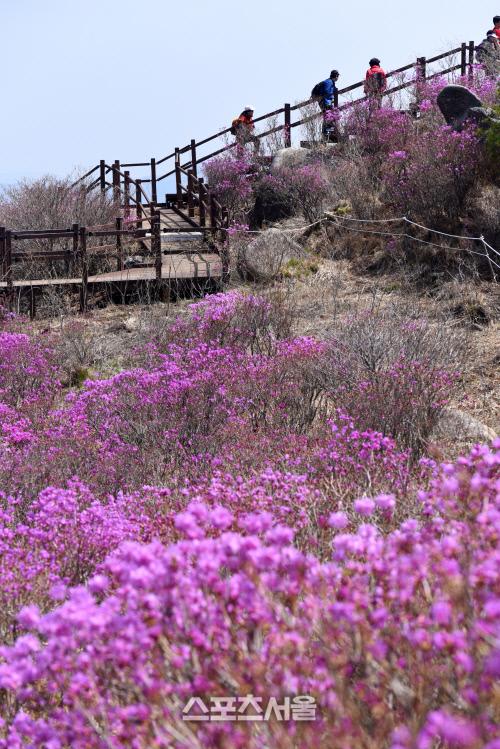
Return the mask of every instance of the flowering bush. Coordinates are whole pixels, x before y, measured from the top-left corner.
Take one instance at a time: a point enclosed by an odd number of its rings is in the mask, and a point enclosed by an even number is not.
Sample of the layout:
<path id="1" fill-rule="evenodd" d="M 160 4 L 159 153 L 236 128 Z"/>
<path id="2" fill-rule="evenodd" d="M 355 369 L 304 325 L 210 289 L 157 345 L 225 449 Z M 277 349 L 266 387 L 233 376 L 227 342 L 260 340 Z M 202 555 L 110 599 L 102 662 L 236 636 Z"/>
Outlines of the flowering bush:
<path id="1" fill-rule="evenodd" d="M 442 125 L 431 130 L 425 130 L 411 140 L 403 151 L 394 151 L 390 153 L 384 169 L 385 185 L 388 199 L 401 213 L 415 219 L 421 219 L 434 228 L 453 230 L 458 224 L 467 193 L 476 181 L 481 169 L 481 151 L 478 137 L 475 128 L 470 126 L 457 133 L 450 126 Z"/>
<path id="2" fill-rule="evenodd" d="M 253 170 L 253 165 L 247 154 L 238 148 L 236 154 L 223 154 L 207 161 L 203 168 L 212 195 L 226 207 L 232 220 L 241 219 L 252 204 L 252 188 L 250 176 Z"/>
<path id="3" fill-rule="evenodd" d="M 198 502 L 175 518 L 175 526 L 188 537 L 172 545 L 125 543 L 102 564 L 86 586 L 68 590 L 61 605 L 45 615 L 32 605 L 20 612 L 19 625 L 25 632 L 12 647 L 3 648 L 0 681 L 4 697 L 2 746 L 161 747 L 175 739 L 178 747 L 261 746 L 263 738 L 274 746 L 287 746 L 292 742 L 306 748 L 327 742 L 331 746 L 388 746 L 392 749 L 423 749 L 434 746 L 494 749 L 499 738 L 496 695 L 499 672 L 498 583 L 500 500 L 498 492 L 500 453 L 477 447 L 470 456 L 437 471 L 430 489 L 421 493 L 422 519 L 407 520 L 386 536 L 379 531 L 372 514 L 394 512 L 394 498 L 386 494 L 360 500 L 353 507 L 361 521 L 355 529 L 349 516 L 337 510 L 326 519 L 333 533 L 331 561 L 321 563 L 293 546 L 293 529 L 272 524 L 272 513 L 254 512 L 237 520 L 231 510 Z M 190 723 L 183 721 L 183 708 L 193 695 L 208 702 L 209 695 L 234 697 L 249 694 L 266 701 L 294 694 L 310 694 L 319 706 L 315 722 L 294 721 Z"/>
<path id="4" fill-rule="evenodd" d="M 294 168 L 290 167 L 280 169 L 277 177 L 288 194 L 290 203 L 297 212 L 301 212 L 308 221 L 312 222 L 317 220 L 322 214 L 325 202 L 329 195 L 330 189 L 328 180 L 321 168 L 320 164 L 311 164 Z"/>
<path id="5" fill-rule="evenodd" d="M 361 322 L 356 339 L 360 345 L 290 336 L 289 319 L 276 299 L 233 292 L 198 302 L 137 354 L 137 366 L 105 379 L 87 380 L 78 390 L 65 391 L 57 376 L 61 347 L 54 341 L 23 331 L 20 321 L 5 319 L 2 333 L 0 464 L 0 747 L 138 747 L 248 747 L 385 746 L 395 749 L 493 747 L 498 733 L 497 685 L 500 647 L 498 574 L 500 525 L 500 441 L 450 465 L 411 460 L 412 444 L 405 444 L 412 413 L 426 406 L 425 420 L 439 409 L 454 381 L 441 360 L 431 368 L 429 339 L 408 323 L 406 348 L 393 342 L 377 354 Z M 315 722 L 290 720 L 209 722 L 183 720 L 183 708 L 190 699 L 243 698 L 251 694 L 264 703 L 306 694 L 318 705 Z M 356 347 L 367 360 L 361 367 Z"/>

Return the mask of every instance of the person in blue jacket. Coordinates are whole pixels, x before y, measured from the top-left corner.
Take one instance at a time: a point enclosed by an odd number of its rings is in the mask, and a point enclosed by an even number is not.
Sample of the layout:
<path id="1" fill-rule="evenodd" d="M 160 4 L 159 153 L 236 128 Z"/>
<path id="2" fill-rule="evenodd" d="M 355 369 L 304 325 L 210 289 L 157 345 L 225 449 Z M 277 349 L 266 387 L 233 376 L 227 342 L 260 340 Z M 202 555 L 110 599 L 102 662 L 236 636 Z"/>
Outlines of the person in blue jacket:
<path id="1" fill-rule="evenodd" d="M 337 91 L 336 83 L 339 77 L 339 72 L 336 70 L 332 70 L 329 77 L 325 80 L 317 84 L 313 89 L 311 93 L 311 98 L 317 102 L 323 114 L 323 126 L 322 130 L 324 138 L 331 140 L 333 135 L 336 130 L 335 119 L 333 115 L 335 104 L 335 95 Z"/>

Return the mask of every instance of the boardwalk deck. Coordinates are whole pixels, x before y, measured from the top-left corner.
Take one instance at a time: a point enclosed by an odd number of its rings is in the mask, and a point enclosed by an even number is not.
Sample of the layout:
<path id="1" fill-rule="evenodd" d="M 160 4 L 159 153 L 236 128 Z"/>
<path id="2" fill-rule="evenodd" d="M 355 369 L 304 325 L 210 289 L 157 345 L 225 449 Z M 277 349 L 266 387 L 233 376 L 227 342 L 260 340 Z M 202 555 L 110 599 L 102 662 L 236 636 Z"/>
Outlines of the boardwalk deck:
<path id="1" fill-rule="evenodd" d="M 163 255 L 162 272 L 162 280 L 187 279 L 219 279 L 222 275 L 221 257 L 215 253 L 188 252 L 175 256 Z M 149 280 L 155 280 L 156 272 L 154 267 L 138 267 L 90 276 L 88 280 L 88 285 L 101 285 L 111 283 L 122 283 Z M 54 278 L 50 279 L 22 280 L 13 280 L 12 288 L 38 288 L 46 286 L 69 286 L 82 284 L 82 278 Z M 0 289 L 8 289 L 8 283 L 4 281 L 0 283 Z"/>

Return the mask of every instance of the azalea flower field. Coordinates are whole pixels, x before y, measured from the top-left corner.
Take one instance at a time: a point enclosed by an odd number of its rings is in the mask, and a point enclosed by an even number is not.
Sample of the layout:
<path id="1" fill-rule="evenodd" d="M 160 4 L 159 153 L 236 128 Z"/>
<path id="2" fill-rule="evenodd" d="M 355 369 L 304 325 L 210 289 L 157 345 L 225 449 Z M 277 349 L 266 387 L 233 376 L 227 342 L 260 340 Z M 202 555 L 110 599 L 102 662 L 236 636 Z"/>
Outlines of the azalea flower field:
<path id="1" fill-rule="evenodd" d="M 383 421 L 385 412 L 396 413 L 401 424 L 418 412 L 430 422 L 446 403 L 460 373 L 423 359 L 404 358 L 368 373 L 346 352 L 341 341 L 294 337 L 270 298 L 233 291 L 197 302 L 162 326 L 130 354 L 130 366 L 110 377 L 89 379 L 76 387 L 64 380 L 59 333 L 37 329 L 20 317 L 3 312 L 0 335 L 1 482 L 0 513 L 0 747 L 7 749 L 232 748 L 439 749 L 500 749 L 500 439 L 490 446 L 478 446 L 454 463 L 437 463 L 425 456 L 422 443 Z M 251 695 L 253 717 L 203 721 L 203 704 L 238 705 Z M 315 714 L 292 720 L 279 707 L 298 697 L 315 706 Z M 276 710 L 264 721 L 258 710 L 272 700 Z M 185 707 L 191 700 L 196 720 L 187 720 Z"/>

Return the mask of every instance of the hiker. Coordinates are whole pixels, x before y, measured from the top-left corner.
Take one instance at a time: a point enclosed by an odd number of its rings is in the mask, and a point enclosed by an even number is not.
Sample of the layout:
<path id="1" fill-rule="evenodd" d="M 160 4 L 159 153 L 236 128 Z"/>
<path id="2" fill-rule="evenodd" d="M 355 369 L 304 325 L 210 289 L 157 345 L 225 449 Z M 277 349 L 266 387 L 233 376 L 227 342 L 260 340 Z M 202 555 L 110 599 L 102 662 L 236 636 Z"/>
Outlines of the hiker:
<path id="1" fill-rule="evenodd" d="M 488 76 L 496 79 L 500 74 L 500 42 L 498 39 L 494 29 L 487 32 L 486 36 L 476 49 L 476 58 L 478 63 L 482 65 L 485 71 Z"/>
<path id="2" fill-rule="evenodd" d="M 246 106 L 238 117 L 233 120 L 230 131 L 235 137 L 237 142 L 241 147 L 249 143 L 253 143 L 256 152 L 260 151 L 260 142 L 256 135 L 254 134 L 255 126 L 253 119 L 254 109 L 252 106 Z"/>
<path id="3" fill-rule="evenodd" d="M 493 30 L 498 40 L 500 41 L 500 16 L 496 15 L 498 16 L 494 16 L 493 21 Z"/>
<path id="4" fill-rule="evenodd" d="M 338 139 L 338 132 L 335 114 L 335 103 L 337 91 L 336 83 L 340 75 L 337 70 L 332 70 L 329 77 L 314 86 L 311 93 L 311 98 L 317 102 L 323 114 L 323 120 L 322 133 L 325 140 L 336 142 Z"/>
<path id="5" fill-rule="evenodd" d="M 369 99 L 370 105 L 370 109 L 375 108 L 381 108 L 382 104 L 382 96 L 387 87 L 387 83 L 386 74 L 380 66 L 380 60 L 377 58 L 372 58 L 369 62 L 369 68 L 366 74 L 364 87 L 364 91 Z"/>

